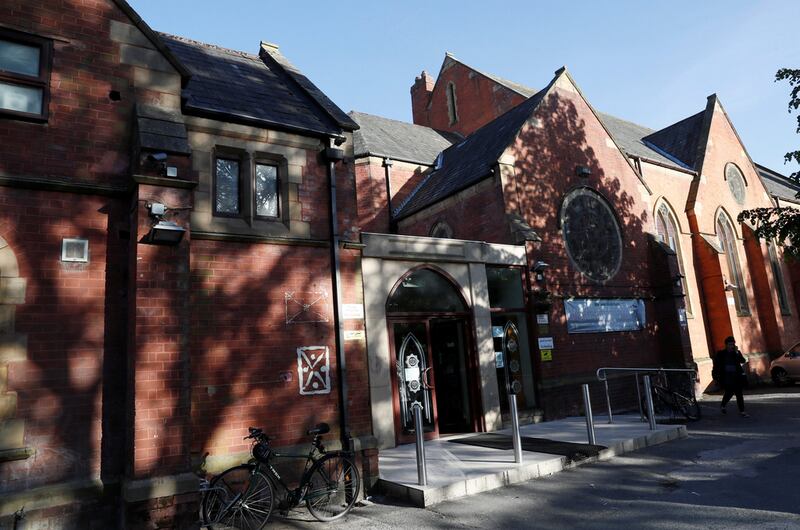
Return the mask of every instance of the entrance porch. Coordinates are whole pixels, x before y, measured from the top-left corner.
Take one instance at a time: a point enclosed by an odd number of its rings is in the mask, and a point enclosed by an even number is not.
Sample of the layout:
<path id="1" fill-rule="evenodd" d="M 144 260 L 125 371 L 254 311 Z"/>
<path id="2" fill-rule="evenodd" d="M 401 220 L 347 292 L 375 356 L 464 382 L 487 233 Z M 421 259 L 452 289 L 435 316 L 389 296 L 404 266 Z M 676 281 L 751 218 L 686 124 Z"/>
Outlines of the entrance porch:
<path id="1" fill-rule="evenodd" d="M 553 474 L 577 465 L 605 459 L 687 436 L 686 426 L 682 425 L 657 425 L 656 431 L 650 431 L 647 423 L 641 422 L 638 415 L 615 415 L 613 424 L 605 423 L 602 417 L 595 419 L 596 444 L 607 447 L 600 451 L 598 456 L 572 462 L 565 456 L 523 450 L 523 464 L 514 464 L 513 449 L 495 449 L 452 442 L 475 434 L 454 435 L 425 442 L 425 447 L 428 476 L 428 486 L 417 486 L 417 471 L 414 444 L 407 444 L 379 451 L 380 488 L 388 496 L 422 507 Z M 587 443 L 586 419 L 578 417 L 521 426 L 521 437 L 542 438 L 560 442 Z M 510 435 L 510 428 L 496 433 Z"/>

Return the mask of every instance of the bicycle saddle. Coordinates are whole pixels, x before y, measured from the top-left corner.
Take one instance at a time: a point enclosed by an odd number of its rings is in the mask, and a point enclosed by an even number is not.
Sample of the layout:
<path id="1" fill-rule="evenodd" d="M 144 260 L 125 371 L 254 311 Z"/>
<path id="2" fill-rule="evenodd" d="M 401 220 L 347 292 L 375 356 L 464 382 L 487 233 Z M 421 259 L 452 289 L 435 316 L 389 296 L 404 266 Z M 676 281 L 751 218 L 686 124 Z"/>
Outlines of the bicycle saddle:
<path id="1" fill-rule="evenodd" d="M 326 423 L 320 423 L 313 428 L 312 428 L 307 431 L 307 435 L 314 435 L 312 436 L 322 435 L 330 432 L 330 426 Z"/>

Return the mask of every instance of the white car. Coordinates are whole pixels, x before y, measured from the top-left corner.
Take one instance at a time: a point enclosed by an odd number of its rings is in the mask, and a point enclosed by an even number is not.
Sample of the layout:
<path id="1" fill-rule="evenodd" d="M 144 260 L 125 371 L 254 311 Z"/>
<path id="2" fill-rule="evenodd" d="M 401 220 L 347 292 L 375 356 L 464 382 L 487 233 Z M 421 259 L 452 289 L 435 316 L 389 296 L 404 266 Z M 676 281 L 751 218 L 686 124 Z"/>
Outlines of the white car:
<path id="1" fill-rule="evenodd" d="M 770 368 L 770 372 L 773 382 L 780 387 L 789 384 L 795 381 L 800 381 L 800 343 L 797 343 L 785 353 L 771 362 Z"/>

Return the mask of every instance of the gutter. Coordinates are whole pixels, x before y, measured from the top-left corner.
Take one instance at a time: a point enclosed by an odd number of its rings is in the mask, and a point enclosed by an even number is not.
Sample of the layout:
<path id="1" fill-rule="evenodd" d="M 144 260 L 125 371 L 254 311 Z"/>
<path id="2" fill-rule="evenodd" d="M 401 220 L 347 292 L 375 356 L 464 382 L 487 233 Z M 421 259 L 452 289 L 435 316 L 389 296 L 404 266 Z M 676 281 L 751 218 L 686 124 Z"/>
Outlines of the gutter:
<path id="1" fill-rule="evenodd" d="M 344 349 L 344 324 L 341 316 L 342 312 L 341 293 L 340 239 L 338 230 L 337 207 L 337 194 L 335 164 L 343 160 L 345 152 L 337 146 L 343 142 L 343 137 L 329 137 L 329 145 L 322 153 L 324 159 L 327 163 L 327 169 L 329 182 L 330 218 L 331 244 L 330 249 L 332 285 L 333 313 L 333 319 L 335 334 L 335 344 L 338 380 L 338 394 L 340 405 L 340 432 L 342 448 L 346 451 L 352 451 L 352 441 L 349 428 L 349 412 L 347 406 L 347 399 L 348 395 L 346 357 Z"/>

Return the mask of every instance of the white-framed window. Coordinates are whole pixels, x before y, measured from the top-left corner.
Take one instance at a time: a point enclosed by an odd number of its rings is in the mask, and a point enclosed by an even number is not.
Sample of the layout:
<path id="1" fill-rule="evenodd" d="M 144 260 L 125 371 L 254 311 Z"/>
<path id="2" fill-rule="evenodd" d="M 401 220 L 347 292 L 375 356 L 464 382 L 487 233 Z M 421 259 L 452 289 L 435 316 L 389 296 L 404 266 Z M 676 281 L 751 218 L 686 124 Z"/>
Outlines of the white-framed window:
<path id="1" fill-rule="evenodd" d="M 89 261 L 89 243 L 87 239 L 77 238 L 64 238 L 62 241 L 62 249 L 61 260 L 64 262 L 76 262 L 85 263 Z"/>

